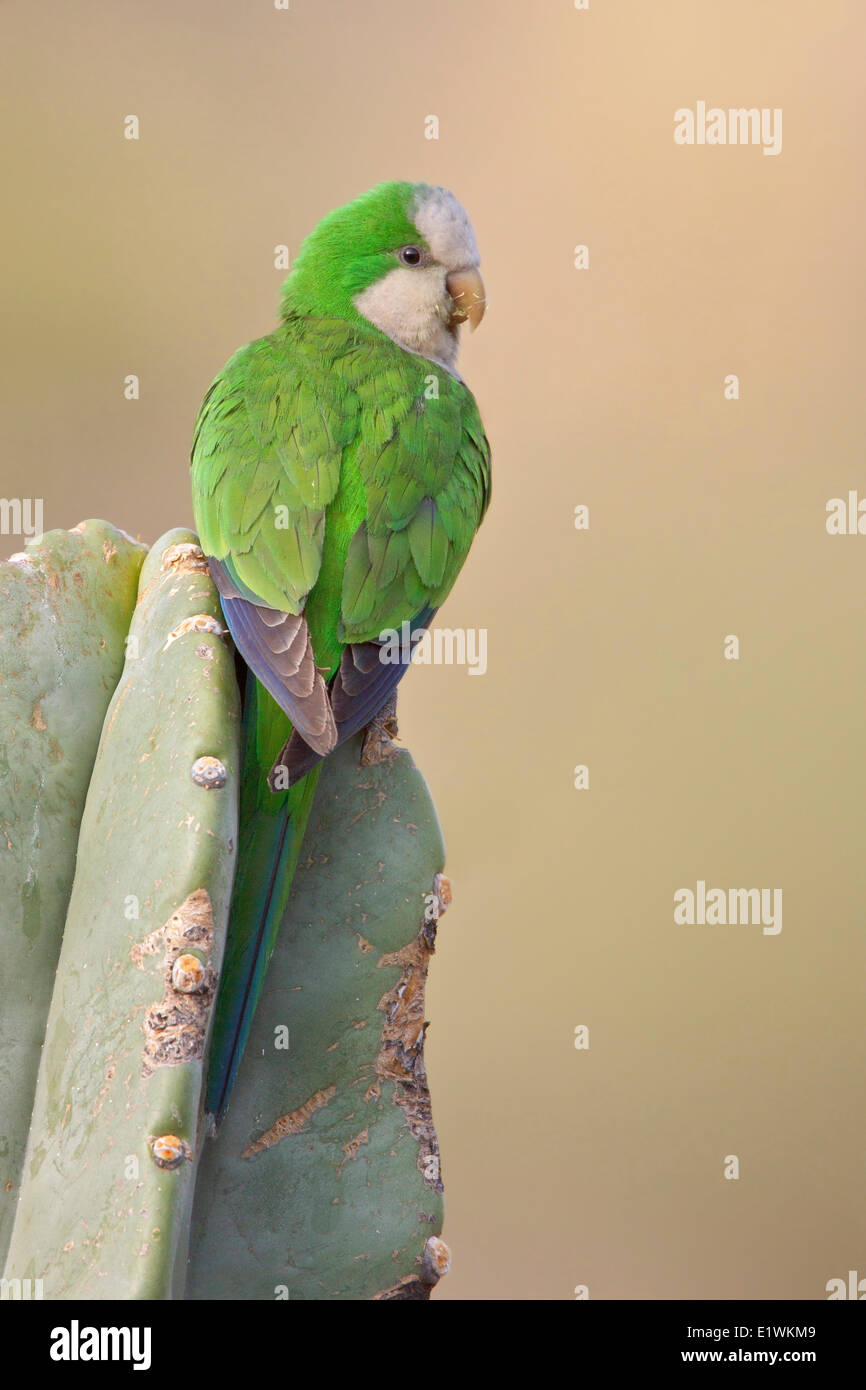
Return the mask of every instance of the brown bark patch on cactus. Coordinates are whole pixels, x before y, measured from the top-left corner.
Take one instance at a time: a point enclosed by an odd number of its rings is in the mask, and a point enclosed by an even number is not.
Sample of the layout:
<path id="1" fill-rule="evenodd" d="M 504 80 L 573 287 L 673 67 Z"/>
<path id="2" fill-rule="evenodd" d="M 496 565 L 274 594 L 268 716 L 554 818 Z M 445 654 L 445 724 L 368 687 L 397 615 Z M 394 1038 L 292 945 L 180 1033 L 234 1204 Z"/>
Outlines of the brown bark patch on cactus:
<path id="1" fill-rule="evenodd" d="M 215 992 L 216 976 L 211 966 L 205 965 L 203 979 L 194 992 L 176 989 L 174 967 L 178 959 L 187 955 L 191 945 L 207 957 L 213 946 L 214 924 L 211 900 L 206 890 L 199 889 L 192 892 L 164 924 L 131 948 L 130 955 L 139 969 L 144 969 L 144 957 L 163 952 L 164 990 L 162 999 L 147 1010 L 143 1024 L 145 1043 L 142 1055 L 141 1075 L 151 1076 L 157 1067 L 177 1064 L 203 1056 L 209 1014 Z"/>
<path id="2" fill-rule="evenodd" d="M 435 948 L 436 924 L 452 899 L 450 880 L 442 873 L 434 876 L 432 892 L 426 896 L 424 917 L 417 937 L 399 951 L 385 954 L 377 961 L 380 968 L 400 966 L 400 979 L 380 1000 L 378 1007 L 384 1016 L 380 1048 L 375 1067 L 378 1079 L 395 1082 L 394 1101 L 403 1110 L 411 1131 L 419 1146 L 418 1166 L 428 1186 L 439 1193 L 443 1191 L 440 1169 L 439 1146 L 432 1117 L 431 1102 L 423 1053 L 424 1038 L 427 1025 L 424 1019 L 426 977 L 430 960 Z"/>
<path id="3" fill-rule="evenodd" d="M 293 1111 L 278 1118 L 272 1126 L 254 1143 L 246 1148 L 242 1154 L 242 1158 L 250 1158 L 279 1142 L 285 1137 L 298 1133 L 305 1128 L 312 1115 L 318 1110 L 326 1106 L 336 1093 L 336 1087 L 331 1085 L 317 1091 L 305 1102 Z"/>

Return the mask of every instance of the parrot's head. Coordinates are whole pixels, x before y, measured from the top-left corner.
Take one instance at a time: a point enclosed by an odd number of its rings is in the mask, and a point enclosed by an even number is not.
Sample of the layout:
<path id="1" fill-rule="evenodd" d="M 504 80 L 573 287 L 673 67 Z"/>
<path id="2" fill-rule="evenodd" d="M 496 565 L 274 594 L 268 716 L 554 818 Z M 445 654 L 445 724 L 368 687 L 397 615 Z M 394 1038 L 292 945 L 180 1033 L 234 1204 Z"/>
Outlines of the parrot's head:
<path id="1" fill-rule="evenodd" d="M 304 241 L 283 290 L 282 310 L 284 317 L 302 315 L 368 321 L 407 350 L 452 368 L 457 357 L 459 324 L 468 321 L 473 330 L 482 318 L 487 303 L 479 269 L 480 257 L 469 217 L 451 191 L 422 183 L 385 182 L 326 216 Z"/>

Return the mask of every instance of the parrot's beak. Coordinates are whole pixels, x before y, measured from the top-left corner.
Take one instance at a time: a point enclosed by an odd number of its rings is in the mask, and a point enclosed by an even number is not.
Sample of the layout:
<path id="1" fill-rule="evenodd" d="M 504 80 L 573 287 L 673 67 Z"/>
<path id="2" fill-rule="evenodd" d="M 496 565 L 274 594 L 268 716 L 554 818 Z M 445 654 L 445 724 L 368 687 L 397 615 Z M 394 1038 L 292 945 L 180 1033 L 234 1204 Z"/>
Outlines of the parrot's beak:
<path id="1" fill-rule="evenodd" d="M 483 317 L 487 303 L 483 281 L 478 270 L 470 267 L 453 272 L 446 276 L 446 287 L 453 302 L 450 326 L 455 326 L 468 320 L 472 331 L 478 326 Z"/>

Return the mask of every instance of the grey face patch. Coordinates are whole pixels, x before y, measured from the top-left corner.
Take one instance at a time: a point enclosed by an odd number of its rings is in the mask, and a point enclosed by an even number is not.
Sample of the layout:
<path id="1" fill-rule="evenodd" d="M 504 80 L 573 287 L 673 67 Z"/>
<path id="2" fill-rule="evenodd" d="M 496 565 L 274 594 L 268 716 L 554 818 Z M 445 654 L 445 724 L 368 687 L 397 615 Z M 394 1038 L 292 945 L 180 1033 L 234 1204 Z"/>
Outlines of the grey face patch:
<path id="1" fill-rule="evenodd" d="M 442 187 L 423 185 L 416 192 L 409 210 L 409 216 L 428 245 L 435 259 L 449 272 L 480 265 L 480 257 L 472 226 L 465 210 L 451 191 Z"/>
<path id="2" fill-rule="evenodd" d="M 396 267 L 355 298 L 355 306 L 368 320 L 407 350 L 452 366 L 457 352 L 457 338 L 448 328 L 448 307 L 450 300 L 445 283 L 445 272 L 441 266 L 434 264 L 424 269 Z"/>
<path id="3" fill-rule="evenodd" d="M 446 276 L 452 272 L 479 265 L 480 258 L 472 227 L 466 212 L 452 193 L 444 188 L 424 184 L 418 186 L 408 210 L 410 218 L 430 250 L 430 263 L 419 267 L 397 266 L 354 298 L 354 304 L 361 314 L 405 349 L 438 363 L 456 376 L 458 337 L 450 323 L 453 305 L 446 284 Z"/>

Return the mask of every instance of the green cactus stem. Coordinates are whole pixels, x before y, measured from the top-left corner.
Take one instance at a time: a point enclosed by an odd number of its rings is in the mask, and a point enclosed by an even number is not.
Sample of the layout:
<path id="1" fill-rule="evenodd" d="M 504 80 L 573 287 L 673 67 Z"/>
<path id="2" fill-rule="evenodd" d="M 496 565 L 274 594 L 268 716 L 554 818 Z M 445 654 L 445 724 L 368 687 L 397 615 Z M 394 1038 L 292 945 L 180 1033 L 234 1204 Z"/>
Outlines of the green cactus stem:
<path id="1" fill-rule="evenodd" d="M 217 1137 L 202 1150 L 194 1209 L 186 1297 L 194 1299 L 424 1299 L 447 1266 L 447 1248 L 441 1240 L 442 1182 L 423 1059 L 425 978 L 439 917 L 449 898 L 441 833 L 429 793 L 409 754 L 368 738 L 362 762 L 360 736 L 336 751 L 324 766 L 294 885 L 229 1108 Z"/>
<path id="2" fill-rule="evenodd" d="M 72 531 L 52 531 L 28 544 L 25 551 L 0 565 L 0 785 L 0 1266 L 11 1234 L 45 1028 L 73 878 L 80 822 L 105 714 L 123 667 L 125 642 L 136 599 L 139 571 L 148 549 L 104 521 L 86 521 Z"/>
<path id="3" fill-rule="evenodd" d="M 153 547 L 143 566 L 124 670 L 106 715 L 81 823 L 77 864 L 45 1036 L 18 1208 L 5 1271 L 7 1279 L 42 1279 L 45 1299 L 163 1299 L 180 1294 L 175 1269 L 183 1270 L 193 1189 L 202 1071 L 216 981 L 223 950 L 236 846 L 239 727 L 238 693 L 231 647 L 225 640 L 219 603 L 193 534 L 173 530 Z M 95 718 L 86 700 L 69 697 L 66 719 Z M 67 832 L 74 844 L 74 807 Z"/>

